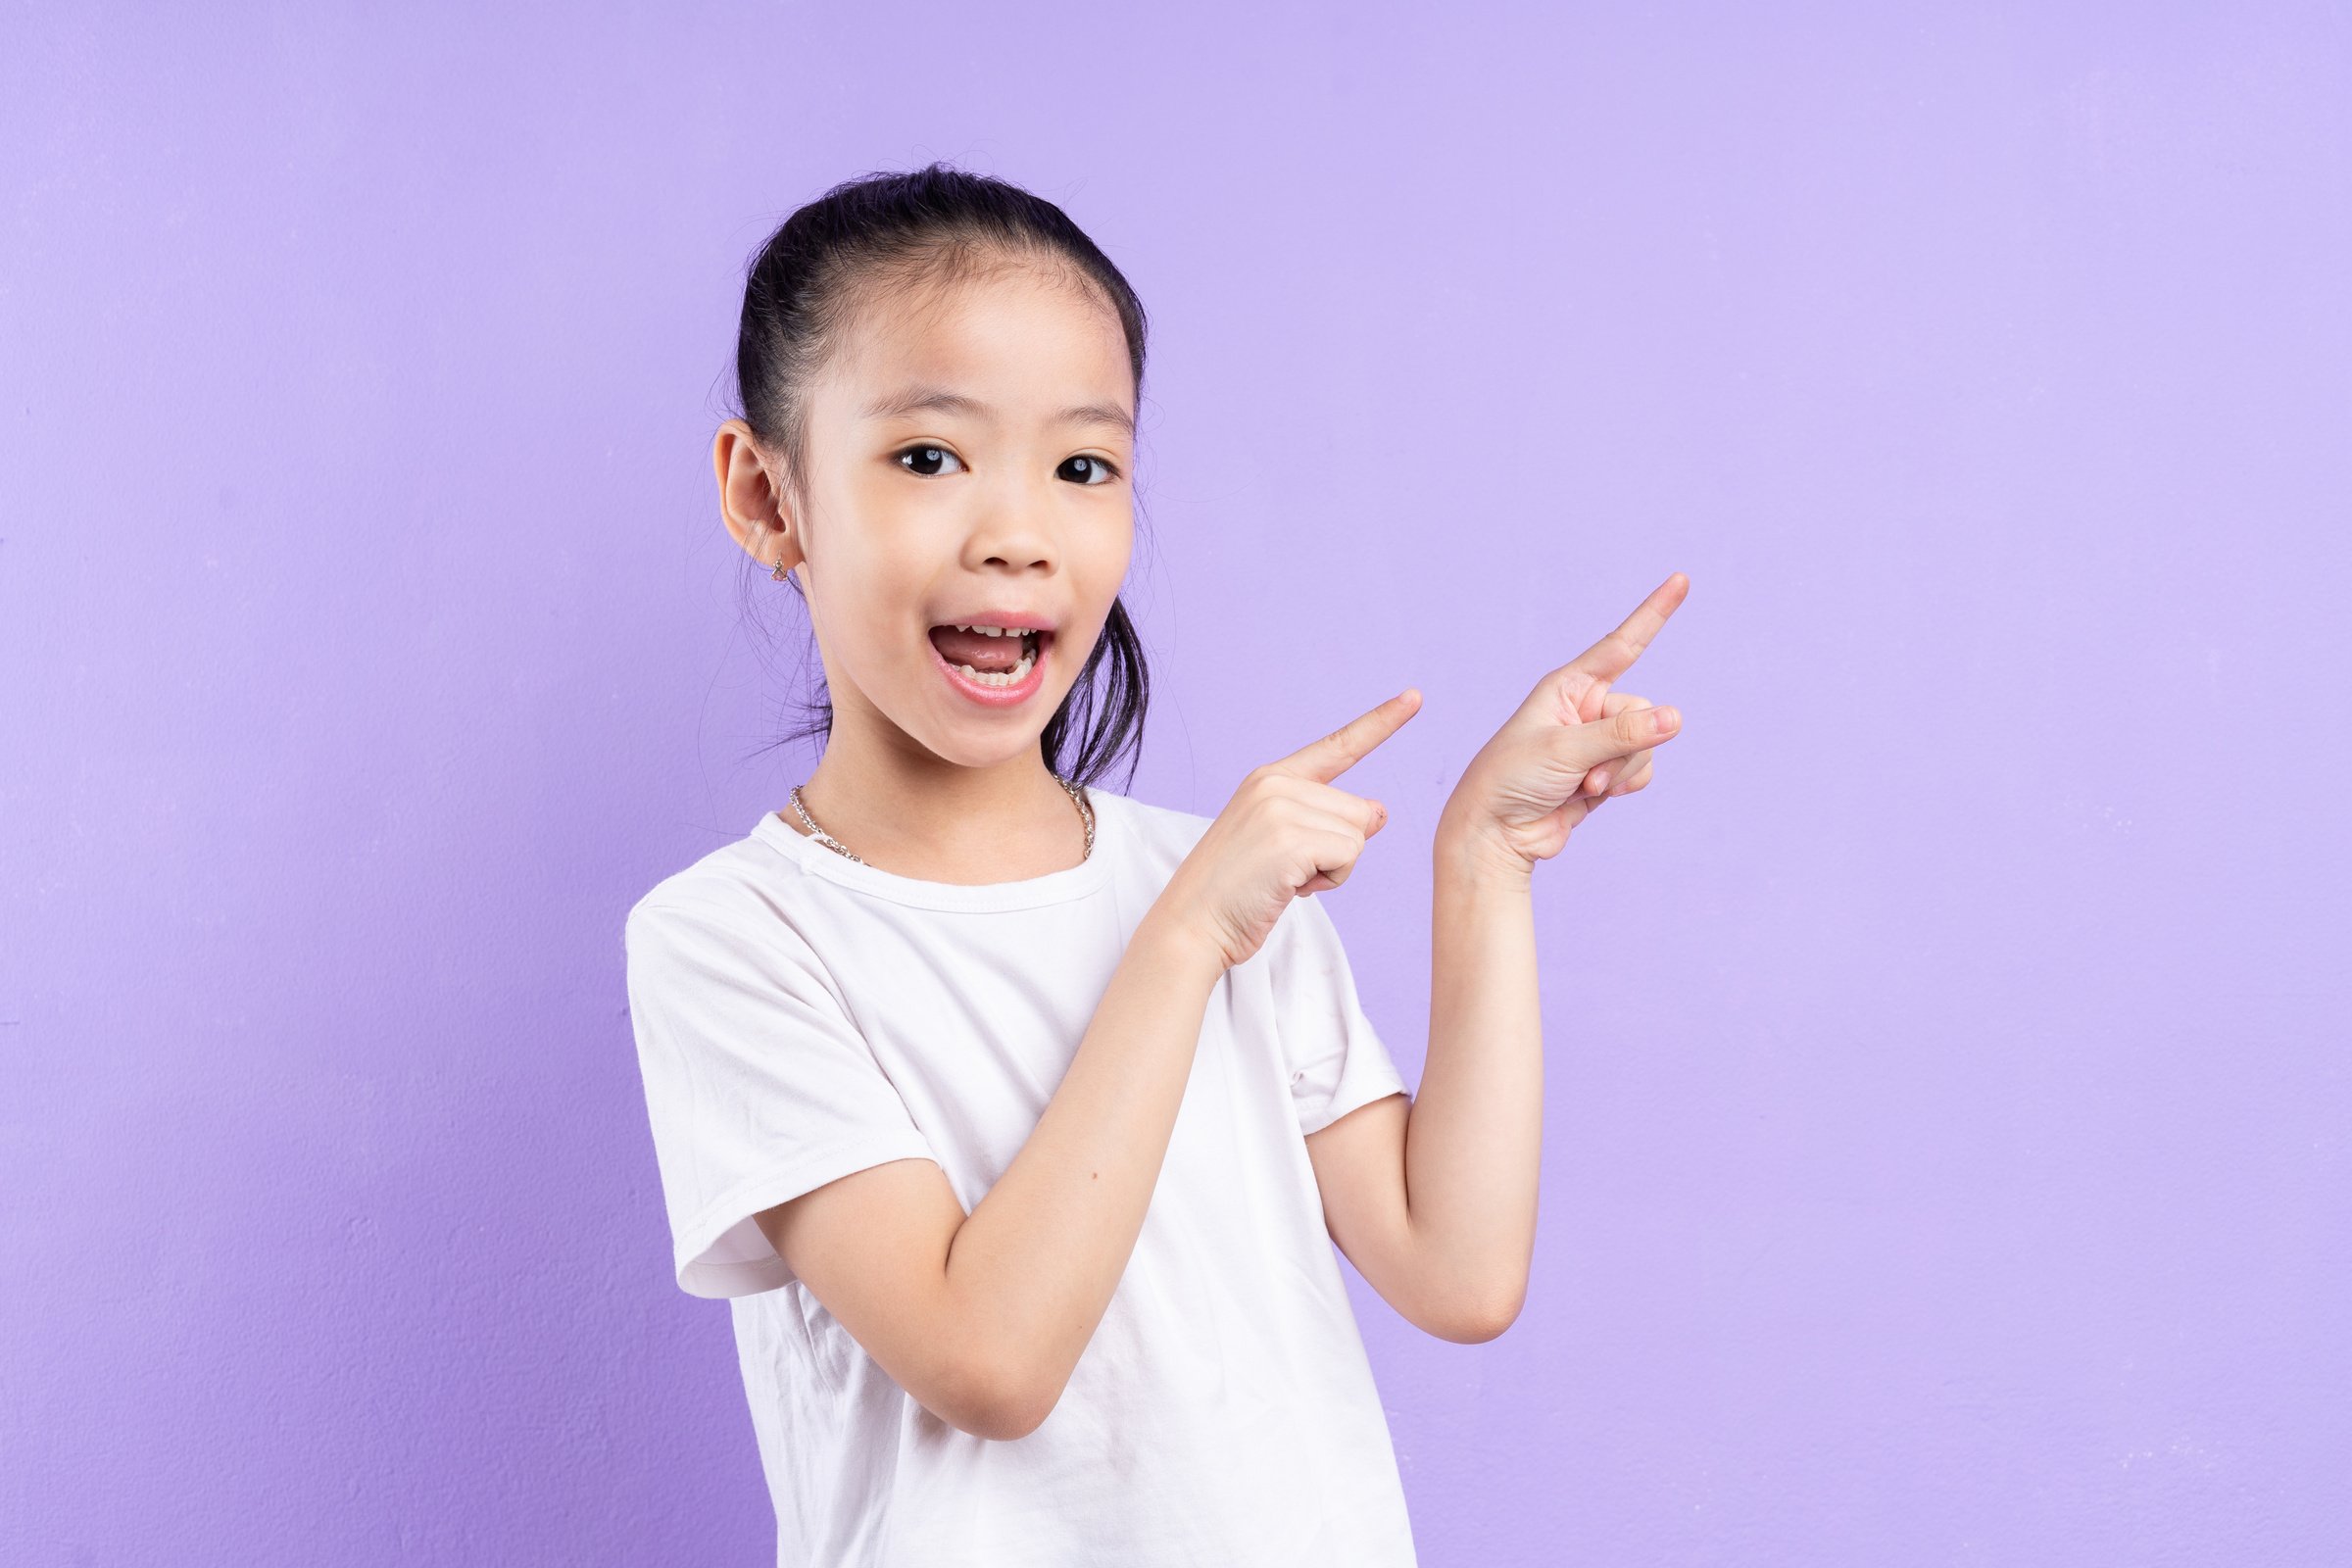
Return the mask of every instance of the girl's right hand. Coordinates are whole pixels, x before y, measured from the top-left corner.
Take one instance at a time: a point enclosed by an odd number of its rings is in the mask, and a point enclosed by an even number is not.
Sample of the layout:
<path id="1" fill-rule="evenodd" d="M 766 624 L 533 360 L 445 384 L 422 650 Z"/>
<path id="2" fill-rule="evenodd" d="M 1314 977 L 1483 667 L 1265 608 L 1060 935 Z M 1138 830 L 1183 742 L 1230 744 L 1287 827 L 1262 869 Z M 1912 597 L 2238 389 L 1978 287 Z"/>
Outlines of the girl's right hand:
<path id="1" fill-rule="evenodd" d="M 1388 819 L 1384 805 L 1334 787 L 1329 782 L 1369 754 L 1417 712 L 1421 699 L 1417 689 L 1411 688 L 1290 756 L 1251 770 L 1171 877 L 1152 908 L 1200 940 L 1229 968 L 1255 954 L 1292 899 L 1345 883 L 1366 842 Z"/>

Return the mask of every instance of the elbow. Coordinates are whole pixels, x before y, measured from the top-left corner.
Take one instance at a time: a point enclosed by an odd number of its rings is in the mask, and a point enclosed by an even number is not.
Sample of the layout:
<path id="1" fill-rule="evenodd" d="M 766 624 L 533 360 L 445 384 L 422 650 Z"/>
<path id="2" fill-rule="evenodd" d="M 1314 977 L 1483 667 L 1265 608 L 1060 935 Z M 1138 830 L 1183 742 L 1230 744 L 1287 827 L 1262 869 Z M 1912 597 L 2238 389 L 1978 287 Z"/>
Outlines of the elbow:
<path id="1" fill-rule="evenodd" d="M 1434 1336 L 1454 1344 L 1484 1344 L 1498 1338 L 1512 1326 L 1524 1306 L 1525 1282 L 1506 1292 L 1466 1297 L 1434 1315 L 1427 1327 Z"/>
<path id="2" fill-rule="evenodd" d="M 1024 1392 L 1016 1391 L 996 1399 L 981 1412 L 978 1421 L 965 1429 L 983 1438 L 1000 1442 L 1012 1442 L 1028 1437 L 1043 1423 L 1058 1399 L 1039 1399 Z"/>
<path id="3" fill-rule="evenodd" d="M 1516 1320 L 1518 1309 L 1513 1307 L 1505 1311 L 1486 1314 L 1474 1318 L 1454 1343 L 1481 1344 L 1490 1342 L 1501 1336 Z"/>
<path id="4" fill-rule="evenodd" d="M 1008 1442 L 1027 1437 L 1038 1428 L 1059 1401 L 1060 1387 L 1048 1387 L 1044 1381 L 1000 1365 L 976 1369 L 962 1381 L 956 1413 L 950 1423 L 975 1436 L 994 1441 Z"/>

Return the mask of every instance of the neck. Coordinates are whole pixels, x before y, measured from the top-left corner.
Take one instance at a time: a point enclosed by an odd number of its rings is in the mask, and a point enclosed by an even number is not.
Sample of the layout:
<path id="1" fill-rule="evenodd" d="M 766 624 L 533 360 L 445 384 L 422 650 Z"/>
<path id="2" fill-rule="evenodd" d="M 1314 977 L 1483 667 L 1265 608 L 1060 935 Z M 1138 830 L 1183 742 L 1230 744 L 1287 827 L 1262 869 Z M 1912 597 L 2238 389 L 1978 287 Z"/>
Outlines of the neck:
<path id="1" fill-rule="evenodd" d="M 1084 856 L 1086 828 L 1075 803 L 1048 769 L 1038 748 L 982 767 L 948 762 L 907 740 L 891 747 L 846 732 L 839 722 L 819 762 L 801 787 L 801 800 L 818 825 L 872 866 L 920 880 L 973 885 L 1026 879 L 1077 865 Z M 788 825 L 806 835 L 807 827 L 787 804 L 779 812 Z"/>

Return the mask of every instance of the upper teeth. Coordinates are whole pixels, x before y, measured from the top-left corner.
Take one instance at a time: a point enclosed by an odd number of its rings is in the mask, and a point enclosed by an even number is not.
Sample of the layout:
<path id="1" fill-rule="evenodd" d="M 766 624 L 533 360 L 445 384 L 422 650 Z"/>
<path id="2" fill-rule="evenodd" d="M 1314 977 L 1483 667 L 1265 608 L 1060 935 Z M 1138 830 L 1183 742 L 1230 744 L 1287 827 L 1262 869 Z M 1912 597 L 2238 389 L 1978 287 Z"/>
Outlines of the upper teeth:
<path id="1" fill-rule="evenodd" d="M 981 625 L 956 625 L 955 629 L 978 633 L 991 636 L 1029 636 L 1029 630 L 1022 628 L 1008 628 Z"/>

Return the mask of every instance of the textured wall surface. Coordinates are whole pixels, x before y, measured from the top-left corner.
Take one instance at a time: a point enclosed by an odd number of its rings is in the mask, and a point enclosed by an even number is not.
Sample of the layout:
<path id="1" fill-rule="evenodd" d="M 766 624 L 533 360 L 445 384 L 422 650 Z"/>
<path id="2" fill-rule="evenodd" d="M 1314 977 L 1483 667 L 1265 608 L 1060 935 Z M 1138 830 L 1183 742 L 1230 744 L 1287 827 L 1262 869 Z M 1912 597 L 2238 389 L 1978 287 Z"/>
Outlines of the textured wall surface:
<path id="1" fill-rule="evenodd" d="M 1422 1338 L 1349 1275 L 1431 1565 L 2337 1564 L 2352 1560 L 2344 689 L 2352 411 L 2352 24 L 2343 5 L 2185 6 L 1151 7 L 15 7 L 0 71 L 0 1537 L 11 1564 L 760 1563 L 773 1538 L 723 1308 L 674 1289 L 618 968 L 620 914 L 642 890 L 777 806 L 813 758 L 760 749 L 803 676 L 797 598 L 755 577 L 717 527 L 709 465 L 747 256 L 784 212 L 850 173 L 947 157 L 1060 200 L 1131 275 L 1154 318 L 1134 607 L 1152 653 L 1156 704 L 1137 796 L 1213 813 L 1243 773 L 1413 683 L 1428 706 L 1350 781 L 1396 813 L 1334 906 L 1374 1016 L 1417 1081 L 1428 997 L 1426 838 L 1458 768 L 1525 692 L 1680 568 L 1690 598 L 1626 687 L 1686 711 L 1650 791 L 1614 805 L 1538 876 L 1548 1059 L 1544 1222 L 1527 1311 L 1488 1346 Z"/>

